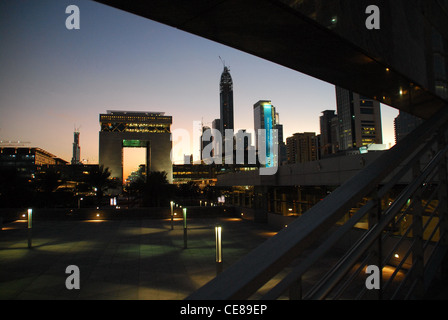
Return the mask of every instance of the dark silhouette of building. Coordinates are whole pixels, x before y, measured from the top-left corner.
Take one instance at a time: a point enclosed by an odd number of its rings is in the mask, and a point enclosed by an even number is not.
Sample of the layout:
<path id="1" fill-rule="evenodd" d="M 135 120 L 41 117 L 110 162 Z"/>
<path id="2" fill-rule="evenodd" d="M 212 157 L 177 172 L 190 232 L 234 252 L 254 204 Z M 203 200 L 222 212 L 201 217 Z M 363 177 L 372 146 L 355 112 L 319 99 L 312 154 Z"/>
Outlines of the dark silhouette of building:
<path id="1" fill-rule="evenodd" d="M 331 155 L 337 151 L 338 140 L 337 133 L 338 118 L 334 110 L 328 110 L 321 112 L 324 114 L 320 118 L 320 152 L 321 156 Z"/>
<path id="2" fill-rule="evenodd" d="M 234 130 L 234 119 L 233 88 L 233 83 L 229 68 L 224 65 L 224 69 L 221 75 L 220 86 L 220 130 L 224 141 L 225 134 L 225 130 L 228 129 Z"/>
<path id="3" fill-rule="evenodd" d="M 421 124 L 424 123 L 422 119 L 402 111 L 401 110 L 399 114 L 394 120 L 395 142 L 397 143 Z"/>
<path id="4" fill-rule="evenodd" d="M 79 145 L 80 139 L 80 133 L 77 129 L 74 133 L 73 152 L 73 154 L 71 162 L 72 165 L 76 165 L 81 163 L 80 160 L 80 143 Z"/>

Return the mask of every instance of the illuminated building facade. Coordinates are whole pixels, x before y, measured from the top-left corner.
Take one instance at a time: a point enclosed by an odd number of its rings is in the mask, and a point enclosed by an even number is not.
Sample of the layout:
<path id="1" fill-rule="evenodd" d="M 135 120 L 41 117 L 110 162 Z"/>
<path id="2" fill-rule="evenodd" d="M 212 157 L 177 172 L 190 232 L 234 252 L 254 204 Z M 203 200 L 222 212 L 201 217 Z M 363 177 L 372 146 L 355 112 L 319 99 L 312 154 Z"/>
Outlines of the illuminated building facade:
<path id="1" fill-rule="evenodd" d="M 108 167 L 111 172 L 111 178 L 117 178 L 123 182 L 123 148 L 146 148 L 146 168 L 147 172 L 156 171 L 166 171 L 168 182 L 172 183 L 172 173 L 171 150 L 172 146 L 171 139 L 171 131 L 172 117 L 160 112 L 144 112 L 122 111 L 107 111 L 106 115 L 101 113 L 99 118 L 101 129 L 99 133 L 99 164 Z"/>
<path id="2" fill-rule="evenodd" d="M 260 129 L 265 129 L 265 142 L 266 162 L 265 167 L 274 167 L 278 166 L 278 148 L 276 155 L 274 151 L 274 146 L 279 144 L 278 137 L 283 137 L 283 132 L 279 133 L 278 130 L 283 128 L 278 124 L 278 114 L 275 109 L 270 100 L 260 100 L 253 106 L 254 110 L 254 125 L 256 141 L 256 147 L 259 156 L 261 150 L 259 150 L 260 146 L 258 140 L 258 134 Z M 272 130 L 277 130 L 277 135 L 274 135 Z"/>
<path id="3" fill-rule="evenodd" d="M 339 146 L 340 150 L 345 150 L 356 149 L 373 144 L 382 144 L 382 132 L 381 117 L 380 102 L 367 98 L 348 90 L 336 86 L 337 113 L 339 121 Z"/>

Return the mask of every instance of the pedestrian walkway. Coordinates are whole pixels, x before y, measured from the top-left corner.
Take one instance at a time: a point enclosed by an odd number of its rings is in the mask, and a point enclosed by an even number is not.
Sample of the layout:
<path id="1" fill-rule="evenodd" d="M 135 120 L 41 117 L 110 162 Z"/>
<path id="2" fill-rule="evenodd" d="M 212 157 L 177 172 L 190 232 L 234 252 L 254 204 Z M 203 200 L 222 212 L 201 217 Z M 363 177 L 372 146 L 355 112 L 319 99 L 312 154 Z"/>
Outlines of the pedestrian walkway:
<path id="1" fill-rule="evenodd" d="M 265 224 L 260 224 L 236 218 L 219 218 L 188 220 L 187 239 L 187 249 L 184 248 L 183 220 L 175 219 L 173 231 L 170 220 L 155 220 L 147 219 L 106 221 L 102 220 L 78 221 L 34 221 L 32 233 L 32 247 L 28 248 L 27 221 L 17 221 L 3 225 L 3 229 L 0 233 L 0 299 L 91 299 L 176 300 L 183 299 L 216 276 L 215 251 L 215 224 L 222 224 L 223 269 L 230 265 L 277 232 Z M 80 271 L 80 289 L 67 290 L 65 282 L 68 276 L 65 272 L 68 265 L 76 265 Z"/>

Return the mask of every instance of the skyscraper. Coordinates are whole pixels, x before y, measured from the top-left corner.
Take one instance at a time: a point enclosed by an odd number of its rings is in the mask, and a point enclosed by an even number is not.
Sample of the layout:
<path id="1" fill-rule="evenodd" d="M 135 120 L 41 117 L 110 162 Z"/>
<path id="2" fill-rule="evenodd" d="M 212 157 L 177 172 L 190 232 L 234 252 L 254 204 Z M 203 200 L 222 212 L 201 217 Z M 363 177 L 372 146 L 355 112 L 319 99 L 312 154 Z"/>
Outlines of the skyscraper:
<path id="1" fill-rule="evenodd" d="M 320 146 L 320 154 L 323 156 L 331 154 L 336 152 L 337 140 L 338 140 L 336 135 L 335 124 L 337 124 L 337 115 L 335 114 L 335 110 L 328 110 L 321 112 L 324 114 L 320 118 L 320 133 L 321 133 L 320 137 L 321 141 Z"/>
<path id="2" fill-rule="evenodd" d="M 405 112 L 401 111 L 400 111 L 398 116 L 394 119 L 395 140 L 396 144 L 398 142 L 415 129 L 421 124 L 423 123 L 423 119 L 421 119 Z"/>
<path id="3" fill-rule="evenodd" d="M 286 145 L 287 151 L 288 164 L 301 163 L 309 162 L 318 160 L 317 144 L 317 135 L 313 132 L 306 132 L 304 133 L 295 133 L 292 137 L 288 137 Z"/>
<path id="4" fill-rule="evenodd" d="M 266 152 L 266 167 L 277 167 L 279 163 L 279 137 L 283 137 L 283 132 L 279 132 L 278 131 L 282 131 L 282 126 L 277 123 L 279 118 L 278 114 L 275 109 L 270 100 L 260 100 L 253 106 L 254 110 L 254 126 L 256 141 L 256 149 L 260 158 L 260 152 Z M 259 149 L 263 147 L 259 143 L 259 129 L 265 129 L 265 147 L 263 151 Z M 273 129 L 278 130 L 276 135 L 273 134 Z M 276 149 L 277 153 L 274 153 Z"/>
<path id="5" fill-rule="evenodd" d="M 228 129 L 234 130 L 233 92 L 233 82 L 231 77 L 229 68 L 224 65 L 224 69 L 221 75 L 220 86 L 220 131 L 224 140 L 225 134 L 225 130 Z"/>
<path id="6" fill-rule="evenodd" d="M 363 146 L 367 146 L 373 144 L 382 144 L 382 134 L 381 117 L 380 102 L 367 98 L 348 90 L 336 86 L 337 112 L 340 126 L 339 139 L 339 143 L 340 150 L 358 149 Z"/>
<path id="7" fill-rule="evenodd" d="M 79 140 L 80 132 L 77 130 L 75 130 L 74 135 L 73 150 L 73 154 L 71 162 L 72 165 L 75 165 L 80 164 L 80 149 Z"/>

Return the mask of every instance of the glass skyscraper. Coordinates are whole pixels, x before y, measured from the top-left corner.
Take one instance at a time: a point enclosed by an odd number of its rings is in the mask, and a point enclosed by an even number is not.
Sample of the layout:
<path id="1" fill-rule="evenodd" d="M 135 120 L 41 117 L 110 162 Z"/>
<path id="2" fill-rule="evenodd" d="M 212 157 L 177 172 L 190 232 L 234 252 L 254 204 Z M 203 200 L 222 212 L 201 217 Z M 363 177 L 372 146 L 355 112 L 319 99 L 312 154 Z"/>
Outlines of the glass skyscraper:
<path id="1" fill-rule="evenodd" d="M 278 145 L 279 143 L 278 138 L 279 134 L 273 134 L 273 130 L 279 130 L 278 121 L 278 115 L 275 110 L 275 108 L 270 101 L 266 100 L 259 100 L 254 106 L 254 125 L 256 141 L 256 146 L 259 157 L 260 155 L 260 147 L 258 139 L 259 139 L 258 133 L 260 129 L 265 129 L 265 152 L 266 160 L 265 167 L 274 167 L 278 166 Z M 274 148 L 277 148 L 277 155 L 275 151 L 274 153 Z"/>

